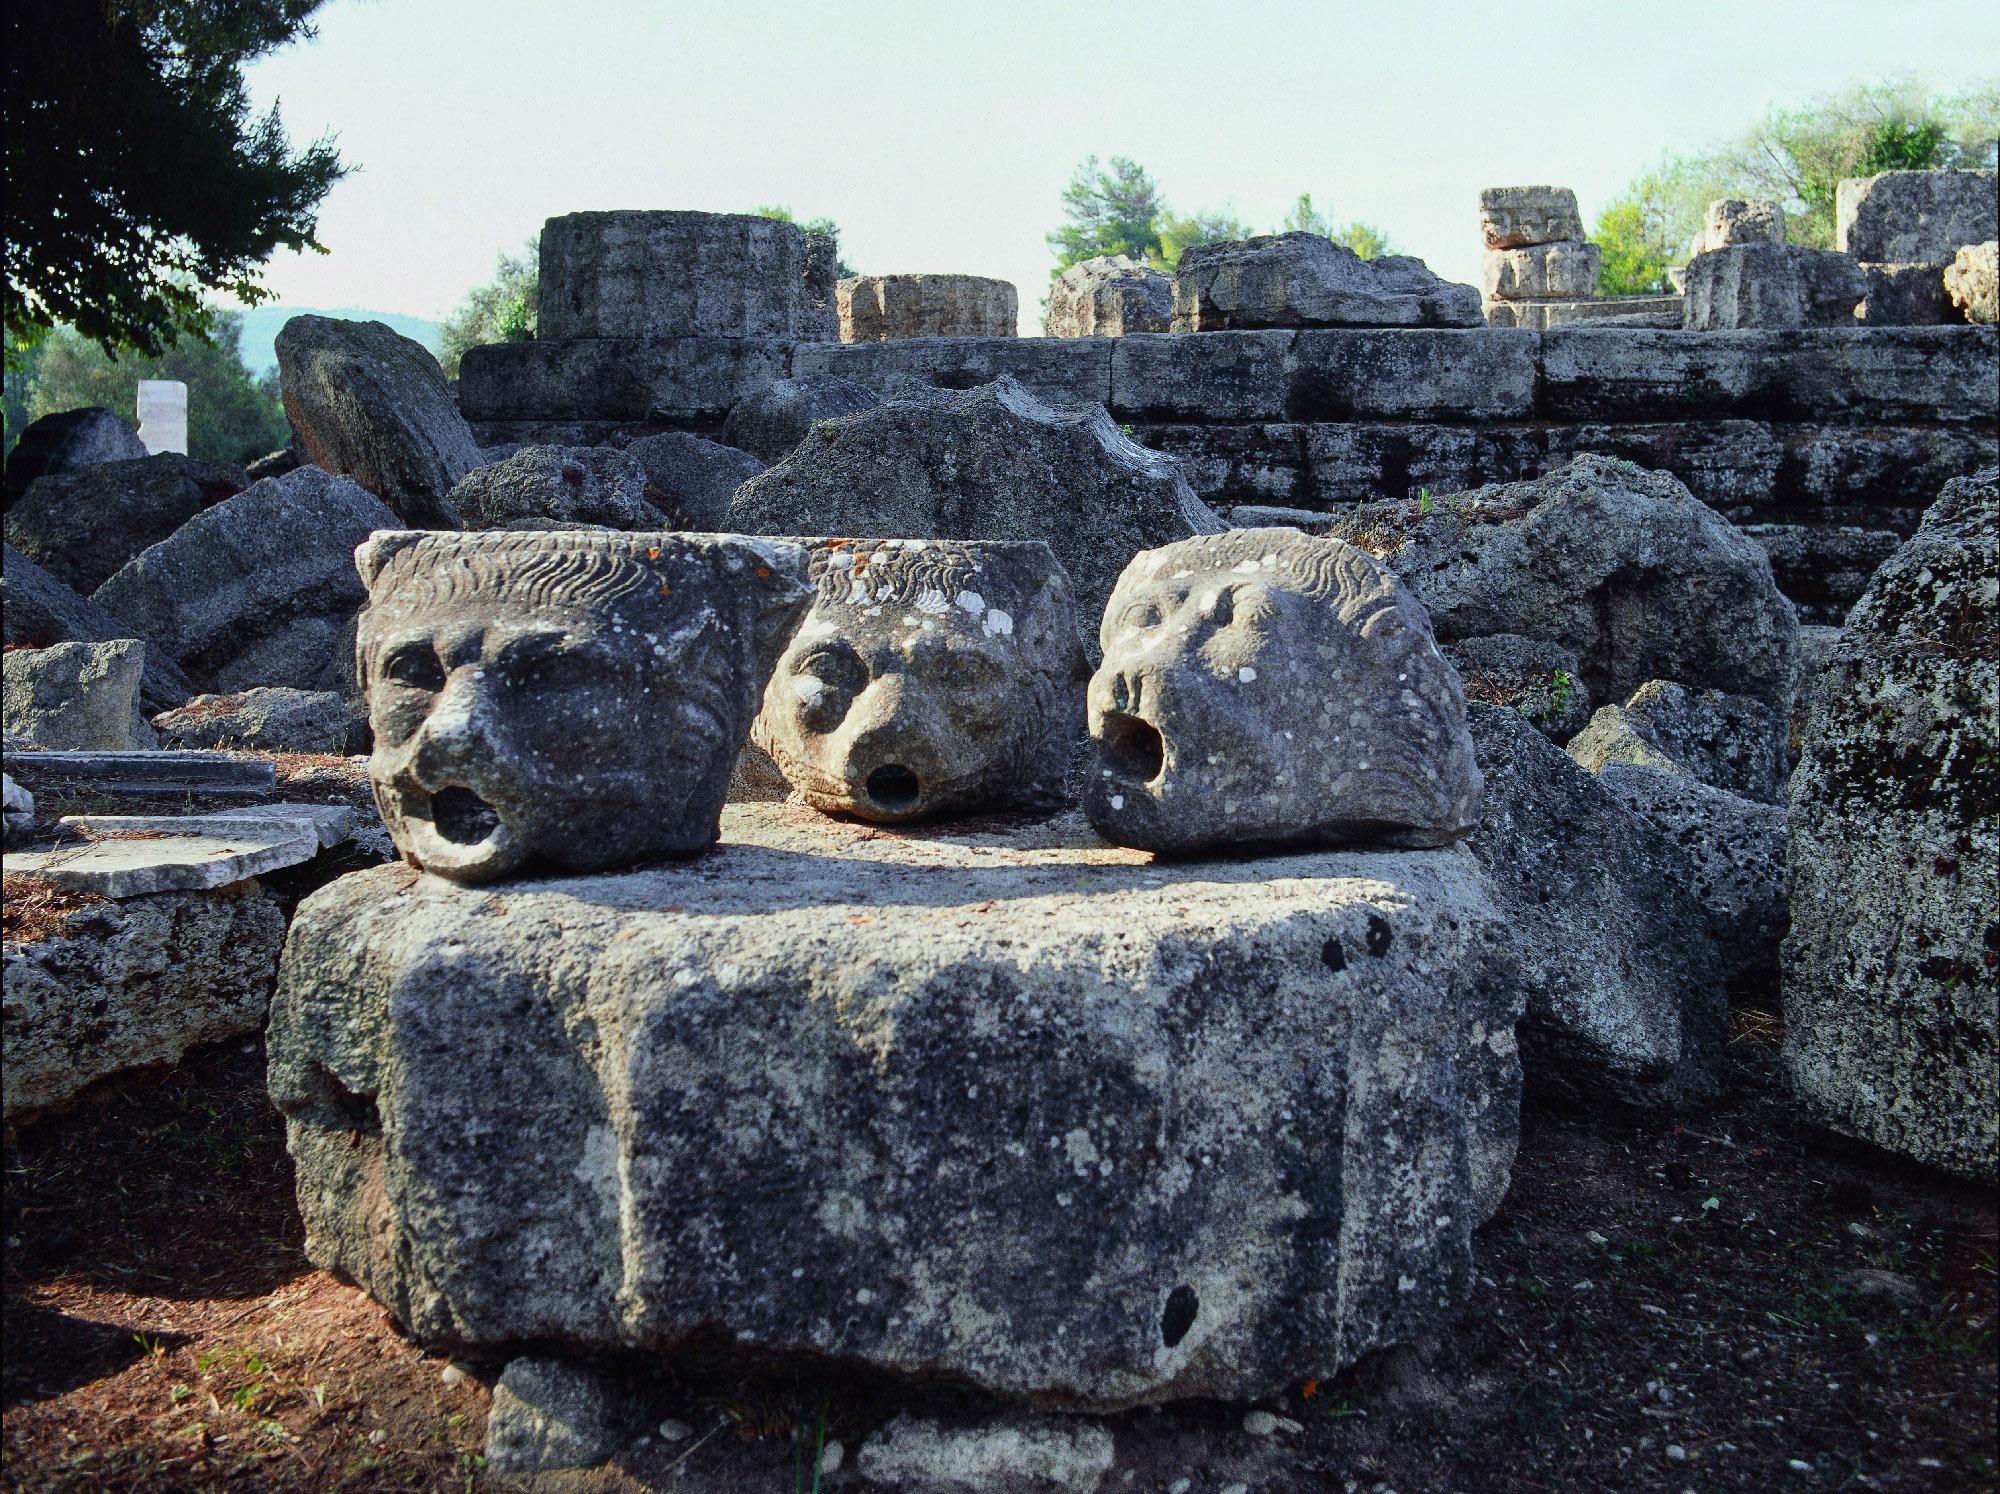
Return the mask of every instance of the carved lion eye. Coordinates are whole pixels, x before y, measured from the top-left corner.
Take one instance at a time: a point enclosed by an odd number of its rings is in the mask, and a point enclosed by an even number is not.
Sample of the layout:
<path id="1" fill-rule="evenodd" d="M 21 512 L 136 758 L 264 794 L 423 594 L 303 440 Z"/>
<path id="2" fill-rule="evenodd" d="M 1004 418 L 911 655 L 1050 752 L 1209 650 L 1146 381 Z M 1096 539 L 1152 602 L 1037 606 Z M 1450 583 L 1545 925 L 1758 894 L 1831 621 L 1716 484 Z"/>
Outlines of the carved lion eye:
<path id="1" fill-rule="evenodd" d="M 819 733 L 831 732 L 845 717 L 855 697 L 868 686 L 868 668 L 851 646 L 841 642 L 817 647 L 796 662 L 790 684 L 798 701 L 801 724 L 809 731 Z"/>
<path id="2" fill-rule="evenodd" d="M 412 644 L 401 648 L 392 654 L 386 663 L 383 672 L 386 678 L 409 687 L 434 692 L 442 688 L 445 682 L 444 672 L 432 649 L 426 644 Z"/>
<path id="3" fill-rule="evenodd" d="M 1151 599 L 1133 603 L 1126 608 L 1121 620 L 1121 629 L 1128 631 L 1141 631 L 1158 626 L 1162 620 L 1161 608 L 1157 602 Z"/>

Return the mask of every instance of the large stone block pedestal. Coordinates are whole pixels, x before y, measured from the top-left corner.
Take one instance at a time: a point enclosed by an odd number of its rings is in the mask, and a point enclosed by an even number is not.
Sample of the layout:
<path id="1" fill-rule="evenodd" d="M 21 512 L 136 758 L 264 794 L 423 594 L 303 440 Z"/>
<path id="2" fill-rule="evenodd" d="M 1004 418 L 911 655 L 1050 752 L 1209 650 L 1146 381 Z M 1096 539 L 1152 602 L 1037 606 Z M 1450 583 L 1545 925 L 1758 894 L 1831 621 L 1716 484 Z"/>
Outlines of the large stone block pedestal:
<path id="1" fill-rule="evenodd" d="M 1492 942 L 1495 917 L 1467 852 L 1328 852 L 1169 865 L 1098 842 L 1077 817 L 900 835 L 767 803 L 725 809 L 722 845 L 701 859 L 616 875 L 460 887 L 397 865 L 347 876 L 301 904 L 288 943 L 270 1036 L 272 1093 L 287 1119 L 311 1258 L 359 1280 L 427 1345 L 498 1350 L 531 1343 L 859 1362 L 1067 1406 L 1109 1408 L 1184 1396 L 1260 1397 L 1449 1319 L 1470 1283 L 1472 1228 L 1498 1205 L 1517 1138 L 1516 993 Z"/>

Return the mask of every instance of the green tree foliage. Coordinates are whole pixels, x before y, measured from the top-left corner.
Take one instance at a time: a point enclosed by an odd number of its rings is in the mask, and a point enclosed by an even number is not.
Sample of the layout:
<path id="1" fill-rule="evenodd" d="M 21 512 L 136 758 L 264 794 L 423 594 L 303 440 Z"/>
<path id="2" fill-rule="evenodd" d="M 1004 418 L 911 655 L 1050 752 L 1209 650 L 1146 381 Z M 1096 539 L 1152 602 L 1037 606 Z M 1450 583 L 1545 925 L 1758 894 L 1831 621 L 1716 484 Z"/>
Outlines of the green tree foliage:
<path id="1" fill-rule="evenodd" d="M 321 0 L 10 0 L 7 11 L 4 100 L 6 169 L 4 325 L 18 343 L 64 323 L 110 352 L 128 346 L 156 356 L 184 331 L 203 333 L 216 324 L 205 291 L 225 290 L 247 305 L 269 298 L 259 279 L 263 264 L 279 247 L 321 249 L 313 235 L 318 205 L 345 170 L 329 140 L 294 152 L 276 111 L 254 118 L 241 72 L 245 64 L 311 32 L 308 21 Z"/>
<path id="2" fill-rule="evenodd" d="M 1186 249 L 1205 243 L 1244 239 L 1255 232 L 1229 209 L 1200 212 L 1184 217 L 1163 208 L 1157 220 L 1158 249 L 1144 257 L 1147 263 L 1155 269 L 1173 272 Z"/>
<path id="3" fill-rule="evenodd" d="M 756 207 L 752 210 L 755 215 L 796 224 L 801 227 L 808 237 L 830 238 L 835 242 L 836 274 L 844 279 L 857 273 L 838 252 L 840 230 L 836 222 L 829 217 L 817 217 L 800 223 L 788 205 L 774 204 Z"/>
<path id="4" fill-rule="evenodd" d="M 1052 276 L 1083 260 L 1104 255 L 1124 254 L 1136 260 L 1155 261 L 1163 255 L 1159 221 L 1166 210 L 1156 183 L 1146 169 L 1128 157 L 1114 155 L 1105 166 L 1093 154 L 1076 168 L 1062 196 L 1066 222 L 1044 237 L 1058 260 Z"/>
<path id="5" fill-rule="evenodd" d="M 538 318 L 539 234 L 529 240 L 520 255 L 498 254 L 494 279 L 473 289 L 439 325 L 439 361 L 447 378 L 458 378 L 460 358 L 470 348 L 493 343 L 527 341 L 534 339 Z"/>
<path id="6" fill-rule="evenodd" d="M 25 421 L 76 408 L 99 405 L 130 421 L 135 415 L 136 383 L 149 379 L 179 380 L 187 384 L 189 455 L 211 460 L 244 463 L 284 446 L 291 436 L 280 402 L 275 370 L 254 382 L 242 361 L 239 349 L 242 322 L 235 313 L 217 312 L 212 319 L 212 341 L 189 337 L 155 357 L 129 352 L 114 358 L 92 341 L 65 327 L 54 330 L 6 378 L 9 439 L 18 438 L 16 408 Z"/>
<path id="7" fill-rule="evenodd" d="M 1938 95 L 1912 79 L 1860 85 L 1795 105 L 1774 107 L 1743 136 L 1688 153 L 1668 153 L 1601 212 L 1592 238 L 1605 252 L 1600 294 L 1642 293 L 1664 287 L 1664 267 L 1684 261 L 1710 201 L 1725 197 L 1770 199 L 1786 211 L 1788 241 L 1811 247 L 1832 247 L 1838 181 L 1885 170 L 1993 166 L 2000 146 L 2000 84 L 1988 84 L 1958 95 Z"/>

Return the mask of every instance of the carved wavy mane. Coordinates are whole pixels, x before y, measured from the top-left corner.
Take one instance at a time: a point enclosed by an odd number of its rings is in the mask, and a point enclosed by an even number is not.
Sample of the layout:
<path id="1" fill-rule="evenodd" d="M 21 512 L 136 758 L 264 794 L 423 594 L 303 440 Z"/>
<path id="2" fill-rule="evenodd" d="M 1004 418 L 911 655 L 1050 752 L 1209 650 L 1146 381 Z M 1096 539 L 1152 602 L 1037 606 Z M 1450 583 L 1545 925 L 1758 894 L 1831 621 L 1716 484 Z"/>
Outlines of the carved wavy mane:
<path id="1" fill-rule="evenodd" d="M 447 603 L 489 591 L 495 580 L 501 580 L 528 605 L 592 606 L 605 604 L 659 585 L 663 576 L 658 562 L 665 535 L 580 530 L 576 531 L 486 531 L 462 533 L 430 533 L 390 554 L 371 583 L 371 592 L 407 591 Z"/>

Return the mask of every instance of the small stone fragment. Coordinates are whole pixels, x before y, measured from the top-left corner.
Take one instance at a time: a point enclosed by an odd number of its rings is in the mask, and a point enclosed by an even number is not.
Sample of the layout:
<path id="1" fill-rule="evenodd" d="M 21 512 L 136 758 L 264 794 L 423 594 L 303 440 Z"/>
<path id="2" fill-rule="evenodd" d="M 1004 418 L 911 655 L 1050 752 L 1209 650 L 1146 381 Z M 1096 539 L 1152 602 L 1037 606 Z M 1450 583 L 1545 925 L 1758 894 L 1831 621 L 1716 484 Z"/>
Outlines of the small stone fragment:
<path id="1" fill-rule="evenodd" d="M 528 445 L 501 461 L 481 466 L 465 475 L 450 491 L 449 502 L 469 529 L 539 529 L 598 526 L 622 530 L 652 530 L 666 527 L 666 516 L 646 498 L 648 481 L 644 467 L 629 454 L 609 447 Z"/>
<path id="2" fill-rule="evenodd" d="M 69 642 L 40 649 L 8 649 L 4 656 L 4 695 L 0 697 L 0 716 L 9 745 L 61 750 L 112 751 L 144 750 L 160 744 L 138 707 L 147 645 L 140 641 L 127 639 L 100 643 Z"/>
<path id="3" fill-rule="evenodd" d="M 1115 1449 L 1111 1431 L 1097 1422 L 1038 1418 L 955 1427 L 904 1413 L 863 1444 L 856 1464 L 863 1477 L 890 1488 L 930 1494 L 1087 1494 L 1098 1489 L 1114 1463 Z"/>
<path id="4" fill-rule="evenodd" d="M 1318 234 L 1296 232 L 1192 246 L 1182 254 L 1174 276 L 1174 332 L 1193 332 L 1276 327 L 1351 326 L 1480 326 L 1485 324 L 1477 288 L 1443 281 L 1415 257 L 1390 255 L 1363 261 L 1354 251 Z"/>
<path id="5" fill-rule="evenodd" d="M 2000 241 L 1989 239 L 1983 243 L 1961 247 L 1943 273 L 1943 282 L 1947 295 L 1966 321 L 1977 324 L 1992 325 L 2000 320 Z"/>
<path id="6" fill-rule="evenodd" d="M 630 1407 L 625 1389 L 605 1374 L 587 1366 L 555 1358 L 522 1357 L 509 1362 L 496 1383 L 487 1422 L 484 1452 L 489 1468 L 502 1473 L 525 1473 L 596 1465 L 618 1450 L 627 1436 Z"/>

